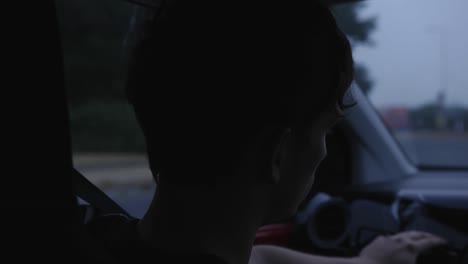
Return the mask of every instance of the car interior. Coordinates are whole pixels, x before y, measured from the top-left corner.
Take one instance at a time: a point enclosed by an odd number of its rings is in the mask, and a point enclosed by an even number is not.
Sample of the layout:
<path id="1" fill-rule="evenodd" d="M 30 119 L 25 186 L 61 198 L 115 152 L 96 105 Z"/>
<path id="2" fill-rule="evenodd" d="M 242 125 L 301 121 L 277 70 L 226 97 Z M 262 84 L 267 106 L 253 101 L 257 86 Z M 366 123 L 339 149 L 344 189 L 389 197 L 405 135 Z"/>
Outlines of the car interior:
<path id="1" fill-rule="evenodd" d="M 441 263 L 468 264 L 468 166 L 420 166 L 411 159 L 393 132 L 360 87 L 362 83 L 355 81 L 351 89 L 356 105 L 347 111 L 346 117 L 327 137 L 328 155 L 316 173 L 316 182 L 294 218 L 259 229 L 256 244 L 275 244 L 310 253 L 331 256 L 354 256 L 377 236 L 394 234 L 406 230 L 418 230 L 433 233 L 446 239 L 449 245 L 431 250 L 421 255 L 417 262 L 422 264 Z M 28 243 L 41 244 L 44 237 L 50 236 L 58 246 L 71 238 L 74 260 L 81 262 L 97 262 L 112 263 L 112 257 L 100 249 L 99 242 L 93 240 L 86 226 L 94 217 L 111 214 L 132 219 L 141 217 L 130 212 L 98 186 L 73 164 L 69 98 L 65 82 L 67 69 L 64 65 L 64 48 L 61 37 L 59 18 L 64 5 L 52 0 L 48 0 L 41 3 L 40 18 L 20 29 L 23 33 L 24 43 L 35 39 L 36 46 L 17 46 L 19 56 L 30 59 L 29 67 L 13 69 L 17 75 L 11 75 L 17 87 L 35 86 L 25 99 L 23 89 L 16 89 L 17 94 L 10 99 L 21 98 L 22 105 L 30 105 L 34 108 L 8 122 L 10 127 L 24 126 L 24 135 L 13 130 L 8 138 L 21 138 L 8 150 L 14 161 L 10 163 L 16 176 L 13 191 L 4 206 L 10 210 L 8 215 L 16 215 L 3 226 L 18 226 L 8 239 L 14 245 L 25 248 L 24 237 L 33 232 L 29 229 L 42 231 L 41 236 L 32 236 Z M 327 0 L 331 8 L 373 1 Z M 127 4 L 147 8 L 156 8 L 155 1 L 126 0 Z M 465 145 L 459 145 L 467 160 Z M 26 187 L 22 175 L 29 175 Z M 45 257 L 50 258 L 50 252 L 41 252 Z M 389 0 L 374 0 L 374 2 L 393 2 Z M 41 62 L 45 61 L 49 64 L 46 68 Z M 28 120 L 27 124 L 17 120 Z M 466 137 L 466 131 L 459 137 Z M 16 65 L 13 60 L 9 65 Z"/>

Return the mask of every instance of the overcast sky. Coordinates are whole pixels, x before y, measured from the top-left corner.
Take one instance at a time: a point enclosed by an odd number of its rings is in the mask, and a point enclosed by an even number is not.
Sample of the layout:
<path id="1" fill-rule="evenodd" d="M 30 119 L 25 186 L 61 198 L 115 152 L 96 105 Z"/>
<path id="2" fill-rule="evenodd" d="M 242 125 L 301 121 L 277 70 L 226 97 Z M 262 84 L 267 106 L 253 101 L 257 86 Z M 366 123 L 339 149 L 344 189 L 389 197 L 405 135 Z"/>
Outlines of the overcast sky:
<path id="1" fill-rule="evenodd" d="M 468 0 L 367 0 L 360 15 L 364 17 L 377 15 L 377 28 L 372 36 L 375 46 L 359 46 L 354 51 L 354 57 L 357 62 L 361 62 L 367 65 L 370 74 L 375 83 L 370 95 L 371 100 L 378 106 L 391 105 L 416 106 L 429 101 L 434 101 L 442 85 L 447 91 L 447 103 L 468 106 Z M 447 81 L 443 81 L 445 73 Z M 441 71 L 441 66 L 447 69 Z M 445 62 L 441 57 L 446 57 Z"/>

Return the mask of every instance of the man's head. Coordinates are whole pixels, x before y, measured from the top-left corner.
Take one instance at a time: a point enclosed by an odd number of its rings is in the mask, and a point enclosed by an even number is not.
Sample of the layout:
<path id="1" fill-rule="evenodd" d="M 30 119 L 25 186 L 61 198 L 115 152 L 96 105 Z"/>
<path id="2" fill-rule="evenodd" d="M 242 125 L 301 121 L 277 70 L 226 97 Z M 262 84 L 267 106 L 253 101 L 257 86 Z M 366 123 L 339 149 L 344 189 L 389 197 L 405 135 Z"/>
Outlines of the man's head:
<path id="1" fill-rule="evenodd" d="M 180 1 L 162 12 L 152 25 L 151 36 L 142 42 L 135 53 L 135 64 L 132 69 L 129 90 L 129 95 L 147 142 L 148 155 L 151 168 L 158 181 L 181 185 L 192 184 L 214 184 L 244 175 L 275 183 L 272 191 L 276 194 L 275 204 L 283 214 L 295 208 L 313 179 L 313 173 L 325 154 L 324 138 L 326 132 L 337 120 L 343 107 L 342 98 L 353 78 L 351 51 L 347 39 L 337 27 L 329 9 L 317 4 L 277 4 L 270 2 L 262 5 L 249 2 L 244 7 L 235 1 Z"/>

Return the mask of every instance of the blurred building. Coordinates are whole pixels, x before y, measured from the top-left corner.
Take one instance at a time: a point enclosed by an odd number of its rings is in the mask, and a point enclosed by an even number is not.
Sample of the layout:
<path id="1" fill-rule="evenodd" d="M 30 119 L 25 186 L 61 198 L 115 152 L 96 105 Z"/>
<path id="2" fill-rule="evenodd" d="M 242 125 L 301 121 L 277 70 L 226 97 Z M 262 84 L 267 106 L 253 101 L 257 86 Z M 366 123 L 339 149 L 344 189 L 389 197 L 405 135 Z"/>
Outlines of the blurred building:
<path id="1" fill-rule="evenodd" d="M 386 125 L 390 128 L 394 130 L 406 130 L 410 129 L 409 109 L 405 107 L 388 107 L 380 109 L 380 113 L 383 120 Z"/>

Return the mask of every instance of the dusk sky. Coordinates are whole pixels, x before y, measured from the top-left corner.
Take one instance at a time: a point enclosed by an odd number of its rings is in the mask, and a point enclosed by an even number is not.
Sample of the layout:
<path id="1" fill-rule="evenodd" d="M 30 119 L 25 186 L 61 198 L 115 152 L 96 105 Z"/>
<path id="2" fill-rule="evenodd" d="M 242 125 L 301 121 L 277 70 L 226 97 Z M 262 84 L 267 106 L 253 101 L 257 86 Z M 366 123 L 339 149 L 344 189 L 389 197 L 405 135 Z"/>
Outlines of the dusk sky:
<path id="1" fill-rule="evenodd" d="M 375 84 L 370 95 L 371 101 L 377 106 L 385 106 L 398 105 L 411 107 L 434 101 L 442 86 L 446 91 L 448 105 L 458 104 L 468 107 L 468 15 L 468 0 L 370 0 L 364 2 L 365 8 L 361 8 L 361 17 L 377 16 L 377 28 L 372 35 L 375 46 L 358 46 L 354 51 L 355 60 L 366 65 Z"/>

